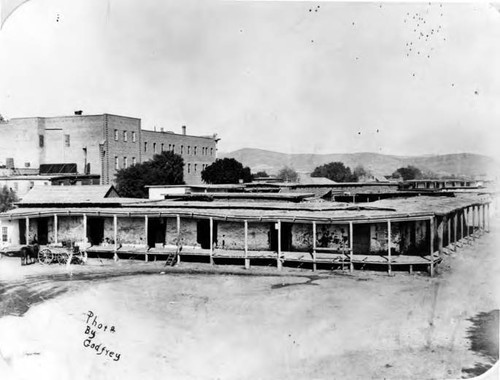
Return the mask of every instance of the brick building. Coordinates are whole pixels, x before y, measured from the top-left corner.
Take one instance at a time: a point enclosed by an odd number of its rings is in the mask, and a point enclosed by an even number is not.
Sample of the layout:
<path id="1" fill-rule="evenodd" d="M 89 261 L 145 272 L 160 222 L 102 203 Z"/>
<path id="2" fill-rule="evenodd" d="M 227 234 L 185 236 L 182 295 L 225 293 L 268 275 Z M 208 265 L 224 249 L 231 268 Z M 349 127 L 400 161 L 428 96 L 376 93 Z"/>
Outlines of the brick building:
<path id="1" fill-rule="evenodd" d="M 182 133 L 141 130 L 141 119 L 108 114 L 96 115 L 75 115 L 73 116 L 16 118 L 0 123 L 0 166 L 11 168 L 38 168 L 44 164 L 76 163 L 78 173 L 100 175 L 102 184 L 113 183 L 116 170 L 149 160 L 156 154 L 169 150 L 181 155 L 184 160 L 184 179 L 187 184 L 201 184 L 201 170 L 215 161 L 217 148 L 218 136 L 194 136 L 186 134 L 186 127 L 182 126 Z"/>

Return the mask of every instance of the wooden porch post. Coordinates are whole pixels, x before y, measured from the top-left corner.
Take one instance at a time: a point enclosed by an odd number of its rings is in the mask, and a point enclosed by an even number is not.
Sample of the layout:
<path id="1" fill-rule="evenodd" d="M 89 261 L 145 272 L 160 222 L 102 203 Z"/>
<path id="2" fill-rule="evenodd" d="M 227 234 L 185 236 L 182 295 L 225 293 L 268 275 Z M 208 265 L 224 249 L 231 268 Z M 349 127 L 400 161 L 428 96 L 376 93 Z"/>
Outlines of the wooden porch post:
<path id="1" fill-rule="evenodd" d="M 464 211 L 462 208 L 459 215 L 460 221 L 460 240 L 462 240 L 464 236 L 464 228 L 463 230 L 464 224 Z"/>
<path id="2" fill-rule="evenodd" d="M 353 262 L 353 223 L 351 220 L 349 223 L 349 247 L 350 265 L 350 272 L 352 273 L 354 269 Z"/>
<path id="3" fill-rule="evenodd" d="M 458 242 L 457 235 L 457 225 L 458 219 L 457 212 L 455 212 L 453 218 L 453 235 L 454 251 L 458 250 L 457 249 L 457 240 Z"/>
<path id="4" fill-rule="evenodd" d="M 30 221 L 29 217 L 27 217 L 25 218 L 26 224 L 26 229 L 25 234 L 26 244 L 28 245 L 30 244 L 29 239 L 29 233 Z"/>
<path id="5" fill-rule="evenodd" d="M 54 221 L 53 219 L 54 227 L 53 225 L 54 231 L 54 243 L 57 244 L 58 242 L 58 218 L 57 214 L 54 214 Z"/>
<path id="6" fill-rule="evenodd" d="M 176 217 L 177 229 L 177 264 L 180 264 L 181 262 L 180 251 L 181 243 L 180 239 L 181 233 L 181 228 L 180 215 L 177 215 Z"/>
<path id="7" fill-rule="evenodd" d="M 279 220 L 277 221 L 278 227 L 278 243 L 277 262 L 277 266 L 278 270 L 280 270 L 282 269 L 281 254 L 281 220 Z"/>
<path id="8" fill-rule="evenodd" d="M 451 245 L 451 219 L 449 213 L 447 216 L 447 246 L 450 247 Z"/>
<path id="9" fill-rule="evenodd" d="M 313 231 L 312 235 L 313 241 L 312 240 L 313 245 L 312 250 L 313 248 L 313 271 L 316 271 L 317 267 L 316 258 L 316 246 L 317 248 L 316 239 L 316 221 L 313 221 L 312 224 Z"/>
<path id="10" fill-rule="evenodd" d="M 391 251 L 392 247 L 391 234 L 391 221 L 389 220 L 387 220 L 388 236 L 388 241 L 387 245 L 388 249 L 388 273 L 391 274 Z"/>
<path id="11" fill-rule="evenodd" d="M 443 253 L 443 238 L 444 222 L 442 216 L 438 223 L 438 245 L 439 257 L 441 257 Z"/>
<path id="12" fill-rule="evenodd" d="M 85 249 L 85 254 L 84 252 L 85 260 L 86 261 L 88 257 L 87 250 L 88 237 L 87 236 L 87 215 L 85 214 L 83 214 L 83 241 Z"/>
<path id="13" fill-rule="evenodd" d="M 148 237 L 148 229 L 149 219 L 147 215 L 145 215 L 144 217 L 145 227 L 144 225 L 145 231 L 145 239 L 146 245 L 145 262 L 148 262 L 148 254 L 147 252 L 149 248 Z"/>
<path id="14" fill-rule="evenodd" d="M 482 204 L 481 208 L 482 210 L 482 228 L 484 234 L 486 231 L 486 204 Z"/>
<path id="15" fill-rule="evenodd" d="M 430 250 L 430 263 L 431 261 L 430 268 L 430 274 L 432 278 L 434 274 L 434 259 L 433 255 L 434 249 L 434 217 L 431 217 L 429 222 L 429 230 Z"/>
<path id="16" fill-rule="evenodd" d="M 212 265 L 214 264 L 213 255 L 214 250 L 213 245 L 213 219 L 214 218 L 210 217 L 210 264 Z"/>
<path id="17" fill-rule="evenodd" d="M 117 214 L 113 215 L 113 219 L 114 237 L 114 260 L 116 261 L 118 260 L 118 256 L 117 251 L 118 247 L 117 236 L 118 238 L 117 227 Z"/>
<path id="18" fill-rule="evenodd" d="M 472 237 L 474 238 L 475 229 L 476 219 L 476 213 L 475 211 L 476 207 L 474 206 L 472 206 Z"/>
<path id="19" fill-rule="evenodd" d="M 487 228 L 486 232 L 490 232 L 490 204 L 489 202 L 486 206 L 486 216 Z"/>
<path id="20" fill-rule="evenodd" d="M 246 219 L 244 222 L 244 241 L 245 259 L 245 269 L 250 269 L 250 261 L 248 258 L 248 222 Z"/>

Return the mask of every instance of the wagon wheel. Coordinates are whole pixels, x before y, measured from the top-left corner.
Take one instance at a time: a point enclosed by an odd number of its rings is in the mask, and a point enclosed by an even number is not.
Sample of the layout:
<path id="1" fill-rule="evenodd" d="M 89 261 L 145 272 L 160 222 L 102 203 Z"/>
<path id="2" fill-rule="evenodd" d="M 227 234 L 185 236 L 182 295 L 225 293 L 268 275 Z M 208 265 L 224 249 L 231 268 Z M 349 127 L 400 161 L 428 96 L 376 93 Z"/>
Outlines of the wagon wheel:
<path id="1" fill-rule="evenodd" d="M 38 259 L 40 263 L 45 264 L 49 264 L 53 261 L 54 257 L 53 253 L 48 249 L 42 249 L 44 250 L 40 250 L 38 254 Z"/>
<path id="2" fill-rule="evenodd" d="M 57 255 L 57 260 L 59 264 L 66 264 L 69 256 L 67 252 L 62 252 Z"/>

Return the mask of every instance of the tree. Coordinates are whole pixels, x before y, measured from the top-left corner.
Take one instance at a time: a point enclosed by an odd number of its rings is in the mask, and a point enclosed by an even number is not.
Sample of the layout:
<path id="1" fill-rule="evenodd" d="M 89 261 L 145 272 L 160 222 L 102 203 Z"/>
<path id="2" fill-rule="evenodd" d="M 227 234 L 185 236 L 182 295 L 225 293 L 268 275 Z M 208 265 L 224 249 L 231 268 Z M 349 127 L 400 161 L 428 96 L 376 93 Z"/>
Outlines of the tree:
<path id="1" fill-rule="evenodd" d="M 285 166 L 278 172 L 277 177 L 279 179 L 285 182 L 298 182 L 298 174 L 294 169 L 287 166 Z"/>
<path id="2" fill-rule="evenodd" d="M 14 208 L 14 203 L 18 201 L 18 199 L 15 192 L 11 190 L 6 186 L 2 186 L 4 187 L 0 190 L 0 212 L 4 212 Z"/>
<path id="3" fill-rule="evenodd" d="M 353 171 L 353 176 L 356 182 L 357 181 L 358 182 L 363 181 L 367 179 L 367 177 L 371 176 L 371 175 L 370 171 L 366 170 L 362 165 L 358 165 Z"/>
<path id="4" fill-rule="evenodd" d="M 259 177 L 262 178 L 266 178 L 270 176 L 264 171 L 260 171 L 256 173 L 255 172 L 254 177 L 259 178 Z"/>
<path id="5" fill-rule="evenodd" d="M 316 167 L 312 173 L 311 172 L 311 177 L 325 177 L 336 182 L 350 182 L 355 180 L 350 168 L 345 166 L 342 162 L 333 162 Z"/>
<path id="6" fill-rule="evenodd" d="M 208 184 L 237 184 L 241 180 L 244 182 L 252 182 L 252 177 L 250 167 L 245 167 L 239 162 L 233 158 L 224 158 L 222 159 L 218 159 L 212 164 L 206 167 L 201 173 L 201 177 L 204 182 Z"/>
<path id="7" fill-rule="evenodd" d="M 0 122 L 5 122 L 6 120 L 5 119 L 2 115 L 1 113 L 0 116 Z"/>
<path id="8" fill-rule="evenodd" d="M 404 181 L 416 179 L 420 179 L 422 178 L 422 174 L 421 170 L 416 167 L 409 165 L 410 166 L 398 168 L 392 175 L 393 178 L 396 178 L 401 177 Z"/>
<path id="9" fill-rule="evenodd" d="M 184 184 L 183 177 L 183 169 L 184 163 L 181 156 L 170 151 L 165 151 L 160 154 L 154 155 L 152 160 L 138 164 L 119 170 L 116 174 L 116 179 L 117 189 L 121 196 L 135 198 L 143 198 L 147 197 L 147 192 L 146 185 L 175 185 Z"/>

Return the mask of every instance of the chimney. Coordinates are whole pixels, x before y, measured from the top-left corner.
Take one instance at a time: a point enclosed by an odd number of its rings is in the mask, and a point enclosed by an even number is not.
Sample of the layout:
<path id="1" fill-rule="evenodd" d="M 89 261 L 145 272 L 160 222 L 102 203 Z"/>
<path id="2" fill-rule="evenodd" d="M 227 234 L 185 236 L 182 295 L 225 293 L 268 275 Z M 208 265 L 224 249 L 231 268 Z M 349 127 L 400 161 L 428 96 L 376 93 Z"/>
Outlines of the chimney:
<path id="1" fill-rule="evenodd" d="M 160 129 L 160 132 L 164 132 L 164 128 L 162 126 Z"/>
<path id="2" fill-rule="evenodd" d="M 182 134 L 185 135 L 186 135 L 186 126 L 182 126 Z"/>
<path id="3" fill-rule="evenodd" d="M 74 110 L 74 115 L 82 115 L 83 111 L 81 110 L 76 110 L 75 112 Z"/>

